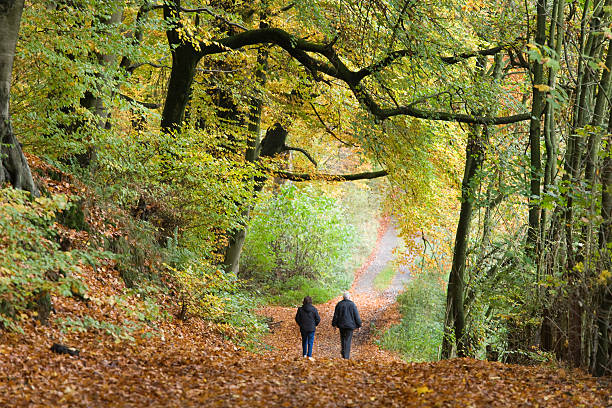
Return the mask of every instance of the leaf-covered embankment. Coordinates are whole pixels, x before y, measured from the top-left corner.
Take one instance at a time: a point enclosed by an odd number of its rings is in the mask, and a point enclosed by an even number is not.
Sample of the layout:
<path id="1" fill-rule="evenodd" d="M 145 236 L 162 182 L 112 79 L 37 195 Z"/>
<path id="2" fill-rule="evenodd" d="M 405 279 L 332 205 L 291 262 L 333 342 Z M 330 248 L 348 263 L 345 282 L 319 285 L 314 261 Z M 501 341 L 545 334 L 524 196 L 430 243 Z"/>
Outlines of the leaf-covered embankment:
<path id="1" fill-rule="evenodd" d="M 579 372 L 542 367 L 523 367 L 465 359 L 458 359 L 434 363 L 409 364 L 382 352 L 369 342 L 357 347 L 373 353 L 362 353 L 358 360 L 345 361 L 339 358 L 319 357 L 315 362 L 296 357 L 299 345 L 290 310 L 284 330 L 272 335 L 286 349 L 270 353 L 251 353 L 225 340 L 219 333 L 220 326 L 193 318 L 187 322 L 167 317 L 178 312 L 176 298 L 162 293 L 144 298 L 138 293 L 128 291 L 115 260 L 98 261 L 70 271 L 88 289 L 85 294 L 52 297 L 54 309 L 47 326 L 41 325 L 32 311 L 26 311 L 19 321 L 24 333 L 0 331 L 0 406 L 21 407 L 96 407 L 115 406 L 134 407 L 247 406 L 254 407 L 287 406 L 353 407 L 374 406 L 420 407 L 429 406 L 491 406 L 604 407 L 610 405 L 610 378 L 596 380 Z M 123 236 L 126 232 L 119 226 L 113 227 L 102 222 L 107 216 L 100 208 L 91 205 L 85 219 L 94 222 L 96 231 L 111 236 Z M 63 243 L 72 248 L 81 248 L 91 241 L 89 233 L 61 227 Z M 48 179 L 46 189 L 55 193 L 74 194 L 69 179 L 51 183 Z M 51 346 L 58 342 L 80 350 L 77 356 L 52 353 Z M 337 351 L 337 334 L 327 325 L 321 334 L 329 333 L 329 353 Z M 378 310 L 357 298 L 364 309 L 364 319 L 370 320 L 367 310 Z M 145 303 L 155 300 L 159 309 Z M 142 314 L 143 309 L 155 314 Z"/>

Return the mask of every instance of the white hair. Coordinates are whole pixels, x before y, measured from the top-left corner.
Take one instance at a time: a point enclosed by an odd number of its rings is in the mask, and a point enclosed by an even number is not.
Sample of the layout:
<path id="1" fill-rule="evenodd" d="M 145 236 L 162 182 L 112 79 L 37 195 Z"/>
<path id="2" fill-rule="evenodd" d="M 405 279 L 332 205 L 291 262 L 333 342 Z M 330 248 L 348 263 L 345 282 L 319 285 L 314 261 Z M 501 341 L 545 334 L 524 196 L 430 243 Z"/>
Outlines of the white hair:
<path id="1" fill-rule="evenodd" d="M 346 290 L 343 294 L 343 299 L 348 300 L 350 300 L 350 293 L 347 291 Z"/>

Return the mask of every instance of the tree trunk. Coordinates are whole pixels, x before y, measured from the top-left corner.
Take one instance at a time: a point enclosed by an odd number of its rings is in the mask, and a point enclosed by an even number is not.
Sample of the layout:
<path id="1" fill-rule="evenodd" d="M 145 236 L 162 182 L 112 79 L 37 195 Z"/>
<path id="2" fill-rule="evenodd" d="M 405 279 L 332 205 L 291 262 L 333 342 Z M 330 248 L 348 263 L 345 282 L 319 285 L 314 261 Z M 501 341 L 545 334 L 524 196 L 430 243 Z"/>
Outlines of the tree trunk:
<path id="1" fill-rule="evenodd" d="M 455 242 L 452 265 L 448 283 L 445 328 L 445 333 L 442 346 L 442 358 L 451 358 L 453 348 L 453 333 L 457 347 L 456 352 L 458 356 L 465 356 L 467 352 L 467 340 L 464 334 L 465 329 L 464 298 L 464 275 L 467 250 L 473 207 L 472 193 L 475 181 L 476 170 L 481 166 L 484 156 L 484 147 L 482 138 L 477 127 L 472 125 L 469 134 L 466 149 L 466 160 L 462 184 L 461 207 Z"/>
<path id="2" fill-rule="evenodd" d="M 111 128 L 109 119 L 110 113 L 104 103 L 104 99 L 100 96 L 96 96 L 91 92 L 88 91 L 80 102 L 81 106 L 93 112 L 96 117 L 96 127 L 101 130 L 107 130 Z M 96 170 L 98 154 L 94 142 L 88 146 L 86 151 L 76 157 L 81 168 L 89 168 L 92 173 Z M 123 16 L 123 9 L 118 7 L 109 18 L 100 17 L 100 22 L 105 25 L 110 26 L 119 24 Z M 112 65 L 116 61 L 116 56 L 111 54 L 101 54 L 98 52 L 94 52 L 99 64 L 104 67 Z M 99 77 L 102 74 L 95 74 Z"/>
<path id="3" fill-rule="evenodd" d="M 528 239 L 528 249 L 534 259 L 538 259 L 540 243 L 539 232 L 540 215 L 541 175 L 541 154 L 540 149 L 541 127 L 541 118 L 544 107 L 544 94 L 538 87 L 543 85 L 543 66 L 540 62 L 535 61 L 532 68 L 533 76 L 533 90 L 532 117 L 530 121 L 529 139 L 530 143 L 530 163 L 531 167 L 530 174 L 529 220 Z M 537 28 L 535 41 L 538 46 L 543 47 L 546 41 L 546 13 L 545 0 L 537 0 Z"/>
<path id="4" fill-rule="evenodd" d="M 610 375 L 612 372 L 612 349 L 610 340 L 612 329 L 612 285 L 607 285 L 602 291 L 602 300 L 597 311 L 597 348 L 595 358 L 593 374 L 596 376 Z"/>
<path id="5" fill-rule="evenodd" d="M 597 156 L 601 142 L 601 137 L 603 132 L 600 128 L 604 122 L 604 113 L 608 103 L 608 99 L 610 96 L 611 80 L 610 70 L 612 70 L 612 41 L 609 41 L 607 54 L 605 62 L 605 68 L 602 73 L 601 79 L 599 83 L 598 91 L 593 116 L 592 125 L 595 129 L 590 133 L 587 146 L 585 172 L 584 180 L 592 186 L 590 187 L 595 187 L 595 180 L 594 180 Z"/>
<path id="6" fill-rule="evenodd" d="M 240 228 L 238 228 L 230 234 L 229 241 L 225 251 L 224 259 L 223 264 L 226 265 L 226 272 L 232 272 L 236 274 L 239 272 L 239 265 L 240 257 L 244 244 L 246 237 L 246 233 L 247 229 L 246 224 Z M 248 212 L 247 214 L 242 214 L 247 217 L 249 216 Z"/>
<path id="7" fill-rule="evenodd" d="M 546 156 L 544 176 L 543 196 L 555 188 L 555 177 L 558 155 L 558 143 L 555 125 L 555 108 L 551 102 L 546 107 L 544 134 Z M 565 0 L 556 0 L 553 6 L 554 11 L 551 24 L 548 47 L 556 51 L 556 56 L 560 59 L 565 31 L 564 20 Z M 542 316 L 542 321 L 540 329 L 540 348 L 545 351 L 553 351 L 553 315 L 546 301 L 549 297 L 546 292 L 541 291 L 539 295 L 543 305 Z M 545 237 L 551 237 L 549 227 L 549 215 L 547 209 L 542 206 L 540 218 L 540 248 L 547 248 L 556 244 Z M 554 262 L 554 257 L 549 254 L 542 256 L 547 251 L 542 249 L 537 261 L 538 280 L 541 280 L 542 268 L 546 268 L 544 273 L 550 274 L 552 270 L 549 266 L 548 261 Z M 557 69 L 553 66 L 549 70 L 548 85 L 552 90 L 556 85 Z M 551 224 L 550 229 L 555 227 Z"/>
<path id="8" fill-rule="evenodd" d="M 263 89 L 267 81 L 266 73 L 268 62 L 268 49 L 264 47 L 260 47 L 258 51 L 257 64 L 257 68 L 255 74 L 256 81 L 259 88 L 255 90 L 256 95 L 251 100 L 251 105 L 249 115 L 248 131 L 249 137 L 245 158 L 246 162 L 254 162 L 258 160 L 260 152 L 261 138 L 261 117 L 263 105 Z M 223 264 L 226 265 L 228 270 L 235 273 L 239 273 L 239 261 L 246 237 L 247 230 L 247 226 L 243 225 L 232 232 L 226 250 Z M 263 189 L 264 180 L 256 183 L 254 190 L 255 195 Z M 244 220 L 248 220 L 250 215 L 251 208 L 249 207 L 244 209 L 242 215 Z M 268 25 L 262 22 L 259 28 L 266 28 Z"/>
<path id="9" fill-rule="evenodd" d="M 588 35 L 582 26 L 580 42 L 585 58 L 580 59 L 578 71 L 578 83 L 573 125 L 567 145 L 564 180 L 571 186 L 564 195 L 565 201 L 565 241 L 567 257 L 565 268 L 567 272 L 568 290 L 568 311 L 565 317 L 567 326 L 567 359 L 575 366 L 583 366 L 588 359 L 588 349 L 586 353 L 584 347 L 589 345 L 589 341 L 584 342 L 585 328 L 585 309 L 583 303 L 585 299 L 585 295 L 581 280 L 581 273 L 575 267 L 585 260 L 585 240 L 582 232 L 577 239 L 574 233 L 574 192 L 582 190 L 582 174 L 585 168 L 586 159 L 584 138 L 578 134 L 578 130 L 583 128 L 590 123 L 599 123 L 601 117 L 594 117 L 596 108 L 603 108 L 603 99 L 598 107 L 595 97 L 595 86 L 599 86 L 600 78 L 596 70 L 583 61 L 599 61 L 604 43 L 599 33 L 602 27 L 608 24 L 611 1 L 605 0 L 605 2 L 597 2 L 594 7 L 593 16 L 589 22 L 590 27 Z M 575 247 L 576 241 L 581 241 L 583 247 Z"/>
<path id="10" fill-rule="evenodd" d="M 190 98 L 192 85 L 196 70 L 200 57 L 195 51 L 191 45 L 180 44 L 172 50 L 172 67 L 167 89 L 167 93 L 162 114 L 161 127 L 164 132 L 178 131 L 182 123 L 185 111 Z M 168 36 L 171 47 L 177 44 L 170 42 L 170 33 Z"/>
<path id="11" fill-rule="evenodd" d="M 543 195 L 550 191 L 555 182 L 554 181 L 558 155 L 558 142 L 556 134 L 555 121 L 555 109 L 552 103 L 546 104 L 544 127 L 544 134 L 546 157 L 545 163 L 544 178 Z M 565 31 L 564 18 L 565 0 L 555 0 L 553 7 L 554 11 L 551 23 L 550 33 L 548 47 L 555 50 L 556 56 L 560 59 Z M 540 218 L 540 230 L 541 248 L 545 245 L 544 239 L 547 231 L 548 211 L 542 207 Z M 550 68 L 548 79 L 548 86 L 553 90 L 556 86 L 556 81 L 558 70 L 554 66 Z"/>
<path id="12" fill-rule="evenodd" d="M 167 93 L 162 114 L 161 127 L 164 132 L 168 132 L 177 131 L 180 127 L 183 120 L 184 114 L 191 95 L 191 89 L 196 71 L 196 67 L 202 56 L 193 46 L 189 41 L 183 41 L 178 32 L 178 28 L 180 28 L 180 23 L 174 23 L 173 20 L 179 15 L 178 10 L 180 4 L 180 0 L 174 0 L 171 2 L 167 2 L 163 9 L 164 18 L 171 26 L 166 30 L 166 34 L 172 57 L 172 65 L 171 72 L 167 88 Z"/>
<path id="13" fill-rule="evenodd" d="M 28 191 L 35 196 L 41 195 L 33 180 L 30 168 L 12 129 L 9 106 L 13 64 L 21 17 L 24 4 L 24 0 L 5 0 L 0 5 L 0 140 L 1 144 L 0 151 L 0 185 L 9 181 L 13 187 Z"/>
<path id="14" fill-rule="evenodd" d="M 612 327 L 612 284 L 607 284 L 602 287 L 600 298 L 601 300 L 596 312 L 597 322 L 597 328 L 596 351 L 594 365 L 593 374 L 597 376 L 608 375 L 612 372 L 612 350 L 610 342 Z M 600 227 L 599 236 L 599 244 L 600 256 L 604 261 L 601 269 L 611 270 L 612 266 L 610 262 L 610 247 L 612 243 L 612 220 L 611 216 L 612 212 L 612 163 L 610 142 L 612 144 L 612 138 L 607 137 L 606 152 L 601 172 L 602 183 L 601 210 L 601 214 L 603 221 Z M 612 130 L 612 109 L 608 126 L 608 135 Z"/>
<path id="15" fill-rule="evenodd" d="M 256 160 L 262 157 L 273 157 L 286 150 L 286 140 L 288 132 L 280 123 L 276 123 L 266 131 L 266 135 L 257 148 L 254 158 Z M 227 269 L 237 273 L 239 269 L 239 260 L 244 242 L 246 237 L 246 224 L 239 228 L 233 231 L 225 254 L 224 265 L 229 266 Z M 267 178 L 264 176 L 255 177 L 254 194 L 258 194 L 263 188 Z M 242 214 L 245 220 L 247 220 L 251 208 L 247 208 Z M 246 157 L 251 157 L 248 149 Z"/>

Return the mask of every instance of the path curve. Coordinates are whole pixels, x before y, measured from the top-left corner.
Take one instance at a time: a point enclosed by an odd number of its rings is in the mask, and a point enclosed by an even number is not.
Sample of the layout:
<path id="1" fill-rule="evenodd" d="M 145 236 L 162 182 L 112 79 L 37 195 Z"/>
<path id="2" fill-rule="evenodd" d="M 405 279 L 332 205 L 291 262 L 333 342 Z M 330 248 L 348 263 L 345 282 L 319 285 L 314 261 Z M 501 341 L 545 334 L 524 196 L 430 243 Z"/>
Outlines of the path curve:
<path id="1" fill-rule="evenodd" d="M 374 280 L 378 273 L 384 269 L 384 267 L 395 259 L 394 249 L 398 247 L 401 243 L 401 238 L 399 237 L 395 220 L 390 220 L 386 225 L 385 230 L 373 251 L 376 253 L 373 260 L 364 272 L 353 284 L 352 291 L 356 294 L 361 294 L 365 293 L 370 294 L 377 292 L 374 288 Z"/>
<path id="2" fill-rule="evenodd" d="M 400 358 L 395 353 L 379 349 L 372 341 L 375 326 L 378 329 L 388 326 L 389 320 L 396 318 L 392 310 L 397 296 L 411 276 L 406 266 L 400 266 L 389 288 L 381 292 L 374 288 L 374 279 L 384 268 L 396 259 L 396 249 L 402 245 L 402 240 L 398 233 L 397 222 L 393 219 L 383 219 L 380 224 L 379 235 L 371 255 L 357 274 L 358 275 L 350 291 L 362 317 L 363 328 L 355 333 L 351 358 L 356 360 L 369 359 L 385 359 L 396 360 Z M 264 341 L 271 346 L 270 354 L 289 357 L 301 354 L 301 342 L 298 328 L 294 320 L 295 308 L 269 306 L 261 309 L 260 313 L 273 321 L 271 332 Z M 330 326 L 335 305 L 342 297 L 338 297 L 324 304 L 315 305 L 319 311 L 322 321 L 317 329 L 315 339 L 314 356 L 329 358 L 340 357 L 339 333 Z"/>

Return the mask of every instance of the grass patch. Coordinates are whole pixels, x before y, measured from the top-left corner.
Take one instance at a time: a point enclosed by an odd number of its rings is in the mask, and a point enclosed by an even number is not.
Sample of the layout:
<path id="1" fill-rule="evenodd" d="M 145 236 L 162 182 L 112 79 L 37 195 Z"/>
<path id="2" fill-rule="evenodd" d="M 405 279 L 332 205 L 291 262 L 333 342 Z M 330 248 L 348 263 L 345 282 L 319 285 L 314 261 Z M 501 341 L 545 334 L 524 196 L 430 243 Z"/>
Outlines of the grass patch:
<path id="1" fill-rule="evenodd" d="M 391 284 L 397 272 L 397 270 L 395 266 L 391 264 L 387 264 L 376 276 L 373 283 L 376 290 L 383 291 L 388 288 Z"/>
<path id="2" fill-rule="evenodd" d="M 266 292 L 270 294 L 266 296 L 265 303 L 286 306 L 296 306 L 301 305 L 305 296 L 311 296 L 314 304 L 318 304 L 325 303 L 330 300 L 339 295 L 342 291 L 350 286 L 350 280 L 347 280 L 342 287 L 326 285 L 318 281 L 301 277 L 293 277 L 286 282 L 282 282 L 277 285 L 266 288 Z"/>
<path id="3" fill-rule="evenodd" d="M 406 290 L 398 298 L 399 307 L 402 318 L 400 323 L 390 328 L 378 342 L 384 348 L 400 352 L 407 361 L 437 361 L 443 335 L 445 304 L 445 292 L 438 279 L 433 273 L 424 272 L 410 280 L 406 286 Z"/>

